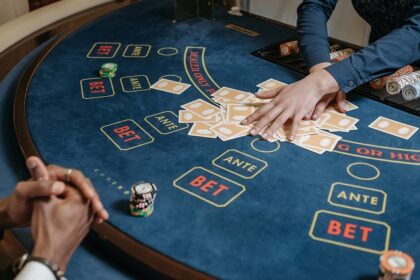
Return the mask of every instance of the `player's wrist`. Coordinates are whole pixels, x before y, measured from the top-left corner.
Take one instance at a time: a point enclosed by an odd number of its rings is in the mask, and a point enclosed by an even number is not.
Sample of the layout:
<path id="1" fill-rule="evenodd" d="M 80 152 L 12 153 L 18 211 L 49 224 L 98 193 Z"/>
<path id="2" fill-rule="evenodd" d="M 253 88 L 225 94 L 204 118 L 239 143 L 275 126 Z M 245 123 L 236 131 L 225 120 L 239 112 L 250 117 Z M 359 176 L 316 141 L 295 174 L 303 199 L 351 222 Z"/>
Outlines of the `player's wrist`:
<path id="1" fill-rule="evenodd" d="M 34 248 L 32 252 L 32 256 L 42 258 L 51 262 L 57 264 L 61 271 L 65 272 L 69 259 L 70 261 L 70 256 L 66 254 L 63 253 L 63 249 L 61 248 L 55 248 L 48 242 L 36 242 Z"/>
<path id="2" fill-rule="evenodd" d="M 322 95 L 330 93 L 337 92 L 340 90 L 340 86 L 332 75 L 326 71 L 327 70 L 322 69 L 311 74 L 307 77 L 312 79 L 313 83 L 318 91 L 318 92 L 322 94 Z"/>
<path id="3" fill-rule="evenodd" d="M 309 73 L 311 74 L 315 72 L 323 69 L 331 65 L 333 63 L 327 62 L 321 62 L 323 63 L 319 63 L 315 65 L 310 68 Z"/>

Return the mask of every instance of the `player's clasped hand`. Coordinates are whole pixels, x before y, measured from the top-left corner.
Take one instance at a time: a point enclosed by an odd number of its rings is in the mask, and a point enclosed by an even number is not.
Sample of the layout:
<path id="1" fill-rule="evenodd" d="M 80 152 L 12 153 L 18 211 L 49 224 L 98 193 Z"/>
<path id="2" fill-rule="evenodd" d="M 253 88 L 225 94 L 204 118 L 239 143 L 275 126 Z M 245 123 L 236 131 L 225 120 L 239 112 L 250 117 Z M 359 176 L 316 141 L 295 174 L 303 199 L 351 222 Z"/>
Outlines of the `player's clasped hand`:
<path id="1" fill-rule="evenodd" d="M 43 258 L 49 260 L 58 265 L 64 273 L 71 256 L 86 235 L 89 231 L 94 217 L 92 210 L 89 206 L 89 201 L 83 197 L 80 191 L 70 186 L 65 187 L 60 197 L 54 196 L 37 199 L 34 203 L 32 217 L 32 232 L 35 244 L 32 254 L 34 256 Z"/>
<path id="2" fill-rule="evenodd" d="M 303 79 L 295 83 L 273 90 L 256 95 L 262 99 L 273 98 L 273 100 L 262 107 L 241 122 L 244 125 L 257 122 L 251 131 L 251 135 L 255 136 L 267 127 L 262 136 L 265 139 L 272 135 L 288 121 L 291 120 L 291 131 L 288 139 L 293 142 L 301 121 L 306 116 L 314 114 L 317 104 L 326 96 L 328 96 L 325 101 L 331 102 L 336 97 L 339 87 L 335 79 L 325 70 L 319 70 L 309 75 Z"/>
<path id="3" fill-rule="evenodd" d="M 71 176 L 66 175 L 66 169 L 55 165 L 45 166 L 43 162 L 37 157 L 31 157 L 27 159 L 26 164 L 32 178 L 30 180 L 21 182 L 17 184 L 15 191 L 11 196 L 6 199 L 5 205 L 10 227 L 17 226 L 27 226 L 30 224 L 33 207 L 33 203 L 34 199 L 39 198 L 62 195 L 65 191 L 65 186 L 64 182 L 68 179 L 68 183 L 79 190 L 86 199 L 91 202 L 91 206 L 95 214 L 97 224 L 107 219 L 109 215 L 103 206 L 98 195 L 89 180 L 79 171 L 75 170 L 71 172 Z"/>

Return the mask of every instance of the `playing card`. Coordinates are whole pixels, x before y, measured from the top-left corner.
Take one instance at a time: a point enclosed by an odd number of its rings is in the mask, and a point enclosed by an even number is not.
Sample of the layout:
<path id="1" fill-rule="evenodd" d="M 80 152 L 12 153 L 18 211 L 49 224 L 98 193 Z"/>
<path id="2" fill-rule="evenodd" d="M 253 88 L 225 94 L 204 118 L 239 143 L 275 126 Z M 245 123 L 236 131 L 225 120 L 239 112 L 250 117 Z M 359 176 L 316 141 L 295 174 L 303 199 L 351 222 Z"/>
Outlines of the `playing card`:
<path id="1" fill-rule="evenodd" d="M 185 123 L 204 122 L 217 122 L 218 120 L 218 114 L 212 115 L 210 119 L 206 119 L 199 116 L 187 110 L 179 110 L 179 114 L 178 118 L 179 123 Z"/>
<path id="2" fill-rule="evenodd" d="M 243 105 L 228 105 L 227 108 L 227 113 L 226 115 L 227 121 L 232 122 L 239 122 L 241 121 L 250 115 L 255 111 L 255 107 L 251 106 Z"/>
<path id="3" fill-rule="evenodd" d="M 210 128 L 211 127 L 207 124 L 198 122 L 193 124 L 188 134 L 188 135 L 193 136 L 209 138 L 217 138 L 216 134 L 208 128 Z"/>
<path id="4" fill-rule="evenodd" d="M 395 136 L 408 140 L 410 138 L 415 134 L 418 129 L 419 128 L 406 124 L 384 117 L 380 116 L 373 122 L 369 125 L 370 128 L 389 134 Z"/>
<path id="5" fill-rule="evenodd" d="M 326 150 L 324 149 L 316 148 L 302 144 L 296 143 L 294 143 L 295 145 L 310 151 L 314 152 L 318 154 L 323 154 Z"/>
<path id="6" fill-rule="evenodd" d="M 270 90 L 278 88 L 284 86 L 288 85 L 287 84 L 277 80 L 271 78 L 257 85 L 257 87 L 267 90 Z"/>
<path id="7" fill-rule="evenodd" d="M 218 136 L 225 139 L 226 140 L 230 140 L 238 137 L 246 132 L 249 132 L 250 128 L 248 126 L 244 126 L 237 124 L 230 124 L 220 123 L 216 125 L 209 128 Z"/>
<path id="8" fill-rule="evenodd" d="M 341 130 L 347 131 L 356 124 L 359 120 L 355 118 L 339 113 L 331 111 L 327 111 L 322 114 L 323 117 L 324 115 L 326 119 L 322 124 L 322 125 L 326 125 L 334 127 Z"/>
<path id="9" fill-rule="evenodd" d="M 154 84 L 150 87 L 156 90 L 163 91 L 170 93 L 179 95 L 189 88 L 190 86 L 191 85 L 187 84 L 166 79 L 160 79 Z"/>
<path id="10" fill-rule="evenodd" d="M 207 120 L 211 119 L 215 114 L 219 113 L 219 108 L 201 99 L 197 99 L 193 101 L 183 105 L 181 107 Z"/>
<path id="11" fill-rule="evenodd" d="M 232 101 L 240 103 L 248 98 L 253 95 L 250 93 L 234 89 L 226 87 L 223 87 L 211 95 L 216 98 L 218 98 L 222 97 L 222 98 L 231 100 Z"/>
<path id="12" fill-rule="evenodd" d="M 350 111 L 356 109 L 360 108 L 359 107 L 347 100 L 346 101 L 345 107 L 346 111 Z"/>
<path id="13" fill-rule="evenodd" d="M 342 138 L 338 136 L 321 130 L 319 134 L 311 135 L 306 135 L 298 137 L 292 142 L 294 143 L 301 144 L 307 146 L 317 149 L 324 149 L 328 151 L 332 151 L 335 147 L 338 142 L 338 141 Z"/>

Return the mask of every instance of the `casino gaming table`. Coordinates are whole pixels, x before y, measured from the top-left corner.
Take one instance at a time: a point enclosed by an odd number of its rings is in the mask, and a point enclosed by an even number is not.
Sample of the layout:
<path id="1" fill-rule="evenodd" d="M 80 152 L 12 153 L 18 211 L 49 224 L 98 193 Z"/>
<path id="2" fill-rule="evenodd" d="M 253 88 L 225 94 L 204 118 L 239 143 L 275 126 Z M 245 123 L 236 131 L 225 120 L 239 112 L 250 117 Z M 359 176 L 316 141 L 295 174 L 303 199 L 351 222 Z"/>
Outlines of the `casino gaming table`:
<path id="1" fill-rule="evenodd" d="M 60 36 L 34 62 L 22 77 L 15 100 L 15 128 L 24 156 L 38 154 L 47 162 L 80 169 L 92 180 L 110 214 L 109 222 L 94 228 L 98 236 L 125 252 L 126 256 L 142 262 L 166 276 L 179 279 L 376 279 L 380 254 L 389 249 L 397 249 L 408 253 L 416 260 L 420 260 L 420 191 L 420 133 L 416 133 L 410 140 L 405 140 L 370 129 L 368 125 L 380 115 L 412 125 L 420 125 L 418 117 L 353 93 L 348 94 L 348 99 L 360 108 L 348 114 L 359 119 L 358 130 L 339 134 L 343 137 L 333 152 L 319 155 L 287 143 L 261 141 L 258 137 L 244 137 L 229 141 L 188 136 L 189 124 L 178 123 L 177 115 L 181 105 L 199 98 L 210 101 L 210 94 L 223 86 L 254 92 L 258 83 L 273 77 L 289 84 L 303 77 L 299 74 L 251 54 L 256 50 L 296 36 L 295 31 L 289 27 L 249 14 L 242 17 L 231 16 L 221 7 L 215 5 L 214 20 L 199 17 L 173 22 L 173 1 L 158 1 L 146 0 L 114 12 L 81 28 Z M 147 218 L 132 217 L 129 212 L 130 186 L 142 180 L 157 183 L 158 191 L 153 215 Z M 149 86 L 163 77 L 192 84 L 181 96 L 154 90 Z M 103 62 L 116 62 L 119 67 L 115 79 L 101 79 L 97 73 Z"/>

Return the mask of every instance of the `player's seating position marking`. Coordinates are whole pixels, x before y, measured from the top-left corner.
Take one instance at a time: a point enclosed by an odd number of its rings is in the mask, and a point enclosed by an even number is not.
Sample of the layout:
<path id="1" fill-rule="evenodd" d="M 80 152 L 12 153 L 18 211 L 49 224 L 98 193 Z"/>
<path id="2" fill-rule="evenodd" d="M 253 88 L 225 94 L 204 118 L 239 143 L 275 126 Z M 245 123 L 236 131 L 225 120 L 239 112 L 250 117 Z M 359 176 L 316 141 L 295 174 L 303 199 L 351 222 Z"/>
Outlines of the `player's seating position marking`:
<path id="1" fill-rule="evenodd" d="M 123 57 L 130 58 L 143 58 L 148 57 L 151 49 L 151 45 L 141 44 L 131 44 L 127 45 L 123 53 Z"/>
<path id="2" fill-rule="evenodd" d="M 128 93 L 135 92 L 146 91 L 150 89 L 150 82 L 147 75 L 136 75 L 132 76 L 128 76 L 122 77 L 120 79 L 121 86 L 124 92 Z"/>
<path id="3" fill-rule="evenodd" d="M 150 115 L 144 118 L 145 121 L 157 131 L 161 134 L 166 135 L 185 129 L 189 127 L 189 125 L 185 123 L 178 123 L 178 117 L 174 112 L 170 111 L 165 111 L 152 115 Z"/>
<path id="4" fill-rule="evenodd" d="M 252 179 L 264 170 L 268 165 L 268 163 L 262 160 L 255 157 L 234 149 L 229 149 L 219 156 L 212 161 L 213 165 L 238 176 L 245 179 Z"/>
<path id="5" fill-rule="evenodd" d="M 115 42 L 96 42 L 92 47 L 88 53 L 86 58 L 97 58 L 101 59 L 110 58 L 114 58 L 116 55 L 118 51 L 121 46 L 121 43 Z"/>
<path id="6" fill-rule="evenodd" d="M 279 141 L 273 142 L 266 141 L 260 138 L 256 138 L 251 142 L 251 146 L 255 151 L 263 153 L 271 153 L 275 152 L 280 149 L 280 145 Z"/>
<path id="7" fill-rule="evenodd" d="M 370 180 L 374 180 L 380 177 L 381 172 L 380 171 L 377 167 L 371 164 L 360 162 L 356 162 L 347 166 L 347 173 L 352 177 L 359 180 L 369 181 Z M 366 166 L 374 170 L 375 175 L 362 177 L 361 175 L 355 175 L 353 170 L 351 169 L 358 166 Z M 363 170 L 366 172 L 369 170 Z"/>
<path id="8" fill-rule="evenodd" d="M 113 86 L 112 79 L 111 79 L 95 77 L 93 78 L 89 78 L 83 79 L 80 81 L 81 93 L 83 99 L 95 99 L 102 98 L 111 97 L 115 95 L 114 87 Z"/>
<path id="9" fill-rule="evenodd" d="M 389 225 L 383 222 L 329 211 L 325 210 L 320 210 L 315 213 L 309 233 L 310 237 L 315 240 L 335 245 L 371 253 L 376 254 L 381 254 L 387 250 L 388 250 L 391 231 L 391 229 Z"/>
<path id="10" fill-rule="evenodd" d="M 245 186 L 235 182 L 218 174 L 201 167 L 194 167 L 173 182 L 173 186 L 197 198 L 217 207 L 225 207 L 231 203 L 241 195 L 246 190 Z"/>
<path id="11" fill-rule="evenodd" d="M 169 47 L 165 47 L 158 49 L 157 53 L 162 56 L 172 56 L 178 54 L 178 52 L 179 52 L 177 48 Z"/>
<path id="12" fill-rule="evenodd" d="M 108 139 L 120 150 L 125 151 L 140 147 L 150 143 L 154 142 L 154 138 L 145 130 L 138 124 L 133 120 L 128 119 L 120 121 L 114 123 L 103 126 L 101 130 Z"/>
<path id="13" fill-rule="evenodd" d="M 331 205 L 345 208 L 360 211 L 366 212 L 374 214 L 383 214 L 385 211 L 387 199 L 387 195 L 384 191 L 372 188 L 371 188 L 338 182 L 331 185 L 330 192 L 329 191 L 328 201 Z"/>

